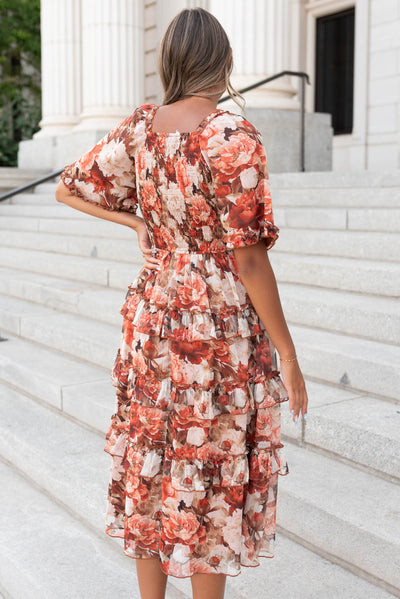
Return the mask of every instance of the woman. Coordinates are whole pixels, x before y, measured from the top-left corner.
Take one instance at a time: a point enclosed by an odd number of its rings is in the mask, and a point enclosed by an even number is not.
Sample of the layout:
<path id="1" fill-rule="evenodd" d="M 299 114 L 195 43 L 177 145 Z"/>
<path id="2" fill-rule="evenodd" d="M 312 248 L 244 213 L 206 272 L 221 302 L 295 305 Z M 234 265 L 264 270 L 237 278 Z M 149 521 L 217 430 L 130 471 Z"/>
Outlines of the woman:
<path id="1" fill-rule="evenodd" d="M 278 476 L 289 472 L 280 437 L 280 403 L 287 400 L 294 420 L 306 415 L 308 401 L 304 381 L 284 317 L 275 280 L 267 252 L 279 236 L 273 221 L 265 152 L 258 130 L 241 116 L 217 108 L 217 102 L 226 89 L 234 100 L 238 97 L 231 86 L 232 54 L 227 35 L 215 17 L 200 8 L 180 12 L 168 26 L 160 47 L 160 72 L 165 94 L 163 106 L 145 103 L 74 164 L 65 168 L 56 192 L 57 200 L 86 213 L 135 229 L 145 264 L 128 290 L 120 313 L 124 316 L 121 341 L 112 371 L 117 400 L 104 449 L 112 456 L 106 534 L 124 538 L 124 553 L 135 559 L 142 599 L 163 599 L 168 575 L 191 578 L 194 599 L 219 599 L 224 596 L 226 577 L 239 575 L 242 566 L 258 566 L 258 557 L 273 557 Z M 275 347 L 280 356 L 281 380 L 277 367 Z M 143 218 L 135 216 L 139 204 Z"/>

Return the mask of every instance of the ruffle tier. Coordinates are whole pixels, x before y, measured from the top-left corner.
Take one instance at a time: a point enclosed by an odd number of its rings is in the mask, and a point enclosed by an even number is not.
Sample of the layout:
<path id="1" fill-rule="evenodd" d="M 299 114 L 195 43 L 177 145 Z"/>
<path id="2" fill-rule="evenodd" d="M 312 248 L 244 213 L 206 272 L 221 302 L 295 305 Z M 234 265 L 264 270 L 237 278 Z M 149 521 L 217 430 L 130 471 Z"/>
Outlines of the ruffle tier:
<path id="1" fill-rule="evenodd" d="M 129 286 L 125 301 L 120 312 L 125 319 L 130 320 L 138 333 L 187 341 L 204 341 L 237 336 L 246 337 L 264 333 L 264 328 L 237 273 L 237 264 L 233 252 L 189 253 L 160 251 L 158 256 L 161 260 L 160 272 L 143 270 Z"/>

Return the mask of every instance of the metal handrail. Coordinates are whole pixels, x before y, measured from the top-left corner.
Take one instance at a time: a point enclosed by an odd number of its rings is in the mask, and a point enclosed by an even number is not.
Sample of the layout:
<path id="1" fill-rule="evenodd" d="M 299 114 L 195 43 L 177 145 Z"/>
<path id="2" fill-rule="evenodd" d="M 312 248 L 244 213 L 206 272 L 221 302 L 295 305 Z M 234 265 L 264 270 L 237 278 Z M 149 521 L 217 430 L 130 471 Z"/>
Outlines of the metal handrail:
<path id="1" fill-rule="evenodd" d="M 262 85 L 285 75 L 293 75 L 301 78 L 301 99 L 300 122 L 300 158 L 301 170 L 305 172 L 305 167 L 304 163 L 305 155 L 304 115 L 305 111 L 305 79 L 309 85 L 310 81 L 308 74 L 304 72 L 290 71 L 286 71 L 286 70 L 257 82 L 238 91 L 241 94 L 245 93 Z M 0 195 L 0 202 L 35 187 L 60 175 L 64 169 L 60 169 L 38 179 Z M 228 95 L 221 98 L 218 102 L 218 104 L 229 100 L 232 98 Z"/>
<path id="2" fill-rule="evenodd" d="M 300 109 L 300 168 L 301 172 L 305 172 L 305 81 L 310 85 L 310 79 L 308 73 L 302 72 L 285 70 L 274 75 L 257 82 L 257 83 L 250 85 L 240 90 L 239 93 L 242 94 L 283 76 L 287 75 L 296 76 L 301 79 L 301 83 L 300 100 L 301 104 Z M 218 103 L 220 103 L 233 99 L 228 95 L 221 98 Z"/>
<path id="3" fill-rule="evenodd" d="M 45 182 L 58 176 L 62 173 L 64 169 L 60 169 L 24 185 L 9 191 L 1 195 L 0 196 L 0 201 L 2 201 L 28 190 L 40 184 Z"/>

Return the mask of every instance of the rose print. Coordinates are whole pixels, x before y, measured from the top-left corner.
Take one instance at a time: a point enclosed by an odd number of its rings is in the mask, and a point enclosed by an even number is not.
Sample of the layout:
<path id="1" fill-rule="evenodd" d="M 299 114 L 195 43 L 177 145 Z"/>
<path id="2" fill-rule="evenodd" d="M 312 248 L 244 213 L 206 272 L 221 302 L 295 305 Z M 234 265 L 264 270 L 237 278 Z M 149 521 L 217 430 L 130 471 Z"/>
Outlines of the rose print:
<path id="1" fill-rule="evenodd" d="M 65 168 L 62 177 L 68 188 L 81 198 L 111 210 L 136 212 L 139 206 L 151 239 L 161 261 L 160 271 L 141 271 L 129 286 L 120 313 L 122 317 L 121 340 L 110 375 L 116 392 L 116 403 L 104 445 L 112 460 L 106 510 L 106 534 L 123 538 L 125 555 L 138 559 L 158 556 L 163 570 L 173 576 L 185 577 L 197 572 L 238 574 L 243 566 L 258 566 L 260 556 L 273 555 L 278 474 L 289 472 L 280 437 L 280 403 L 289 398 L 275 365 L 270 340 L 240 279 L 233 249 L 263 241 L 269 250 L 278 238 L 279 230 L 274 223 L 266 155 L 259 130 L 241 116 L 220 109 L 191 134 L 164 135 L 151 132 L 150 125 L 157 107 L 144 103 L 74 164 Z"/>

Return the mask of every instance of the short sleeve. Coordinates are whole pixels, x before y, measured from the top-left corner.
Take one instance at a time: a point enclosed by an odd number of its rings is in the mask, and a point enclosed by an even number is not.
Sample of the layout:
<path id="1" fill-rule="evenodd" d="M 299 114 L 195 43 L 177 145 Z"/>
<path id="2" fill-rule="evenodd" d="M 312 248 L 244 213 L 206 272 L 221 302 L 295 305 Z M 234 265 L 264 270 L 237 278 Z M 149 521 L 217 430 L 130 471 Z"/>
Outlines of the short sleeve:
<path id="1" fill-rule="evenodd" d="M 219 218 L 224 233 L 222 239 L 228 248 L 232 249 L 257 243 L 261 239 L 265 239 L 266 249 L 270 249 L 275 243 L 279 235 L 279 228 L 274 224 L 266 156 L 260 133 L 252 124 L 242 117 L 231 113 L 225 112 L 210 121 L 203 131 L 201 137 L 202 154 L 210 169 Z"/>
<path id="2" fill-rule="evenodd" d="M 132 115 L 123 121 L 114 129 L 109 132 L 91 149 L 72 164 L 66 167 L 60 177 L 70 192 L 85 200 L 109 210 L 131 212 L 136 214 L 138 204 L 136 189 L 135 160 L 130 151 L 134 120 Z"/>

